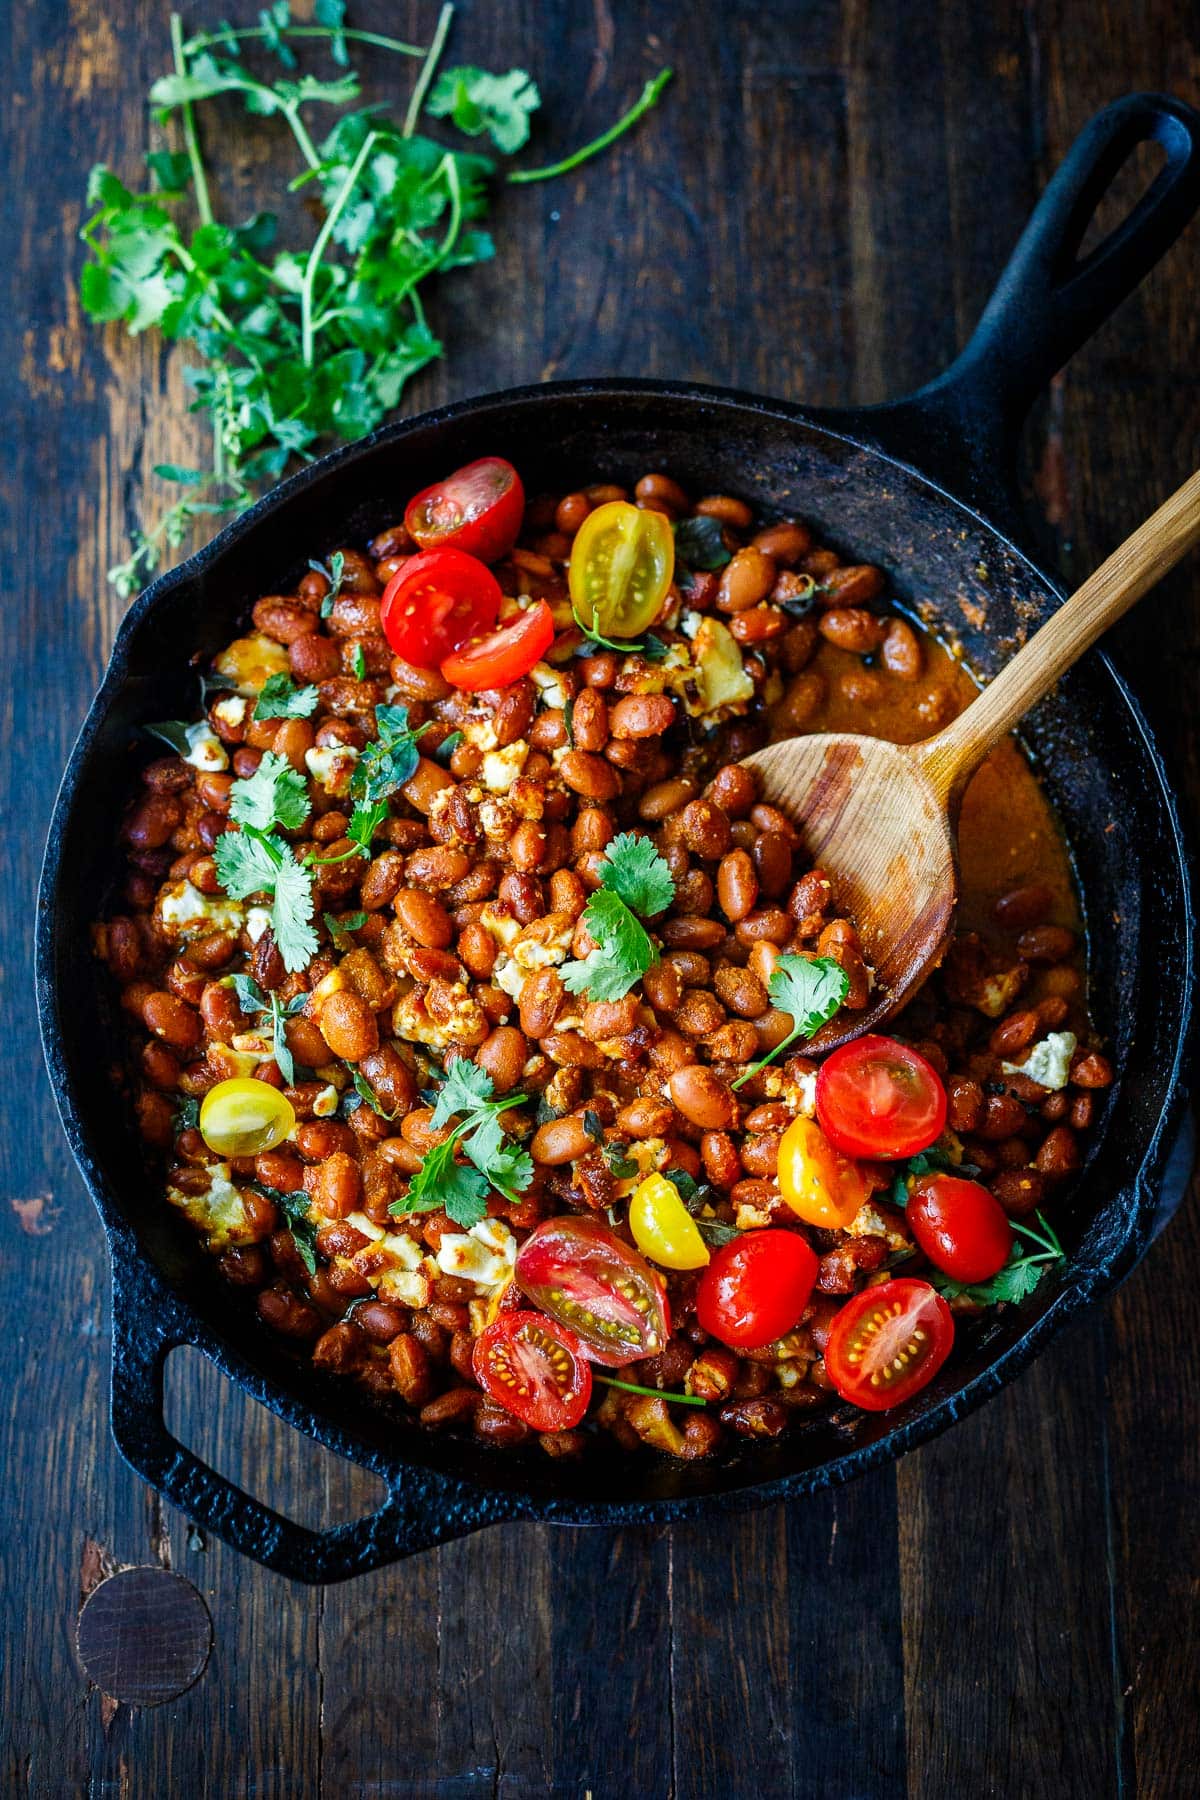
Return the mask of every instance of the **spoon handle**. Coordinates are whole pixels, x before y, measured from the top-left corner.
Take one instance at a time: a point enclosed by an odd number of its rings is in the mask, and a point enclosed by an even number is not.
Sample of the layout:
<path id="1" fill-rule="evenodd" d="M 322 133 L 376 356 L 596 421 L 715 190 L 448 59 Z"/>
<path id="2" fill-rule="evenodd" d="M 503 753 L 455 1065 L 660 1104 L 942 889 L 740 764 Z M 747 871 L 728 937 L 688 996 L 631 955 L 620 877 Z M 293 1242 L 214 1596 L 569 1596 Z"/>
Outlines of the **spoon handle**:
<path id="1" fill-rule="evenodd" d="M 1200 471 L 1196 472 L 1088 578 L 953 723 L 930 739 L 909 752 L 943 800 L 958 794 L 989 749 L 1004 736 L 1105 631 L 1169 571 L 1200 538 Z"/>

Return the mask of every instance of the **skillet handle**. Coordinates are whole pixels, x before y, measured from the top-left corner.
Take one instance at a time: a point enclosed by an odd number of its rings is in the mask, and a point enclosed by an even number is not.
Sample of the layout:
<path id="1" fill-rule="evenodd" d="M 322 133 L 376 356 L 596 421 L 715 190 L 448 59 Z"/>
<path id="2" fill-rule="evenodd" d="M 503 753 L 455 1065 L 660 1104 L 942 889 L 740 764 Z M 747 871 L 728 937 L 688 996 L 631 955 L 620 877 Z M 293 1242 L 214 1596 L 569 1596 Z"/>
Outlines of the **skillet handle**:
<path id="1" fill-rule="evenodd" d="M 1172 96 L 1134 93 L 1104 108 L 1084 127 L 1042 195 L 965 349 L 945 372 L 907 398 L 850 414 L 851 429 L 906 461 L 911 457 L 914 437 L 922 443 L 921 469 L 958 497 L 994 515 L 998 498 L 1011 510 L 1015 497 L 1016 445 L 1021 426 L 1036 395 L 1145 277 L 1200 207 L 1200 113 Z M 1166 162 L 1127 217 L 1081 260 L 1078 253 L 1093 216 L 1131 152 L 1143 141 L 1157 141 L 1166 153 Z"/>
<path id="2" fill-rule="evenodd" d="M 416 1465 L 405 1470 L 401 1481 L 337 1432 L 322 1433 L 322 1442 L 389 1480 L 390 1496 L 373 1515 L 323 1531 L 315 1531 L 289 1520 L 212 1469 L 169 1432 L 163 1417 L 163 1370 L 169 1351 L 188 1343 L 212 1356 L 212 1350 L 176 1305 L 171 1294 L 114 1245 L 111 1426 L 118 1449 L 131 1468 L 185 1514 L 247 1556 L 292 1579 L 310 1583 L 334 1582 L 358 1575 L 494 1523 L 521 1517 L 524 1509 L 503 1494 L 488 1493 Z M 268 1399 L 266 1388 L 255 1398 Z"/>

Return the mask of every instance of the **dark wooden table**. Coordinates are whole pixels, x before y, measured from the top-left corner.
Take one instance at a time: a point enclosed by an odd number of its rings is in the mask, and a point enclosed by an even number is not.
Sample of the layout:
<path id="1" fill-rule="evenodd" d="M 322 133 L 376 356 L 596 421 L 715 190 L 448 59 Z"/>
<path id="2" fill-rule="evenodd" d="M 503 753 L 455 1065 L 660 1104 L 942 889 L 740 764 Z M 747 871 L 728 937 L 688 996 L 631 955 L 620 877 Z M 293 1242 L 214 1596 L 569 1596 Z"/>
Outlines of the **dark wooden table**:
<path id="1" fill-rule="evenodd" d="M 904 1463 L 808 1504 L 671 1530 L 611 1533 L 510 1526 L 326 1592 L 289 1587 L 168 1512 L 120 1463 L 106 1426 L 108 1279 L 99 1226 L 67 1154 L 40 1065 L 29 970 L 36 873 L 53 789 L 123 609 L 106 586 L 156 461 L 193 459 L 178 360 L 85 326 L 75 296 L 76 245 L 87 167 L 101 157 L 132 174 L 147 131 L 142 93 L 168 62 L 167 7 L 158 0 L 14 6 L 3 48 L 4 215 L 0 356 L 4 427 L 2 1000 L 4 1205 L 0 1210 L 0 1592 L 7 1617 L 0 1663 L 3 1793 L 168 1796 L 757 1796 L 1181 1795 L 1196 1793 L 1200 1731 L 1200 1395 L 1195 1348 L 1200 1212 L 1193 1201 L 1110 1306 L 1061 1340 L 1001 1399 Z M 1166 89 L 1200 102 L 1200 17 L 1187 0 L 1116 0 L 1108 7 L 817 0 L 474 3 L 457 20 L 454 60 L 531 68 L 547 99 L 539 143 L 548 156 L 601 128 L 666 60 L 680 72 L 663 108 L 610 158 L 563 182 L 505 196 L 496 263 L 442 292 L 434 320 L 454 352 L 412 390 L 412 409 L 514 382 L 609 371 L 710 379 L 819 402 L 882 399 L 932 376 L 965 338 L 1041 184 L 1087 116 L 1124 90 Z M 1029 437 L 1029 467 L 1063 569 L 1083 573 L 1200 461 L 1200 226 L 1196 228 L 1061 378 Z M 73 1651 L 79 1601 L 112 1567 L 169 1565 L 194 1581 L 211 1607 L 216 1647 L 203 1680 L 153 1711 L 116 1703 L 88 1684 Z M 283 1427 L 185 1353 L 170 1368 L 171 1419 L 184 1438 L 254 1490 L 311 1524 L 355 1516 L 374 1500 L 373 1483 Z M 1193 557 L 1121 630 L 1118 647 L 1196 804 L 1200 566 Z M 427 39 L 432 4 L 364 4 L 353 22 Z M 257 133 L 223 199 L 239 206 L 260 176 Z"/>

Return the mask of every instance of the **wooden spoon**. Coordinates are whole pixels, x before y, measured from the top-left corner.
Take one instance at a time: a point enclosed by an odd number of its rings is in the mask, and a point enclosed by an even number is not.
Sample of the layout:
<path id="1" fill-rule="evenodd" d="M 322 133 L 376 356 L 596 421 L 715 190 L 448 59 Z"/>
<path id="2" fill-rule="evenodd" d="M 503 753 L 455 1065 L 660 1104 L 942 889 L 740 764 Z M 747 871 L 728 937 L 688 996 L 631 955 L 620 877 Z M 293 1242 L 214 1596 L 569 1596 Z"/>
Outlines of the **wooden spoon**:
<path id="1" fill-rule="evenodd" d="M 876 980 L 866 1009 L 837 1016 L 809 1042 L 822 1053 L 884 1024 L 910 997 L 945 954 L 958 892 L 956 826 L 964 787 L 988 751 L 1043 696 L 1066 670 L 1200 539 L 1200 471 L 1125 541 L 1031 639 L 970 706 L 942 731 L 920 744 L 900 747 L 882 739 L 846 733 L 818 733 L 774 743 L 744 760 L 757 774 L 762 797 L 795 819 L 811 862 L 823 868 L 833 881 L 839 912 L 853 920 Z"/>

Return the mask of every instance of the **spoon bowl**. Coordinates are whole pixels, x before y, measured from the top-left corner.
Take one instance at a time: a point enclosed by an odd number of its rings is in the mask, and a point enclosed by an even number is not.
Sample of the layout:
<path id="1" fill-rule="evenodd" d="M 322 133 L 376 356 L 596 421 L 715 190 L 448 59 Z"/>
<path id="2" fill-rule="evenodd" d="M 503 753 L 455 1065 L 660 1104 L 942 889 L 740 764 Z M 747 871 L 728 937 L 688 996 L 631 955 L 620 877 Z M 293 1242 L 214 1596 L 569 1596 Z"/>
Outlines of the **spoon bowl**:
<path id="1" fill-rule="evenodd" d="M 807 861 L 824 870 L 834 884 L 838 911 L 853 921 L 874 980 L 867 1008 L 857 1012 L 839 1012 L 805 1046 L 821 1055 L 886 1022 L 914 992 L 946 951 L 958 892 L 955 834 L 943 795 L 924 772 L 919 752 L 883 740 L 849 733 L 822 733 L 772 744 L 745 759 L 755 772 L 762 797 L 796 822 Z"/>
<path id="2" fill-rule="evenodd" d="M 1200 472 L 1194 474 L 1103 563 L 951 725 L 924 743 L 906 747 L 854 734 L 815 734 L 774 743 L 744 760 L 755 772 L 763 797 L 794 821 L 809 857 L 832 881 L 839 913 L 853 921 L 874 979 L 868 1006 L 858 1012 L 839 1014 L 816 1033 L 807 1046 L 822 1054 L 886 1022 L 919 987 L 946 952 L 957 894 L 956 823 L 963 790 L 984 756 L 1089 648 L 1200 539 Z"/>

